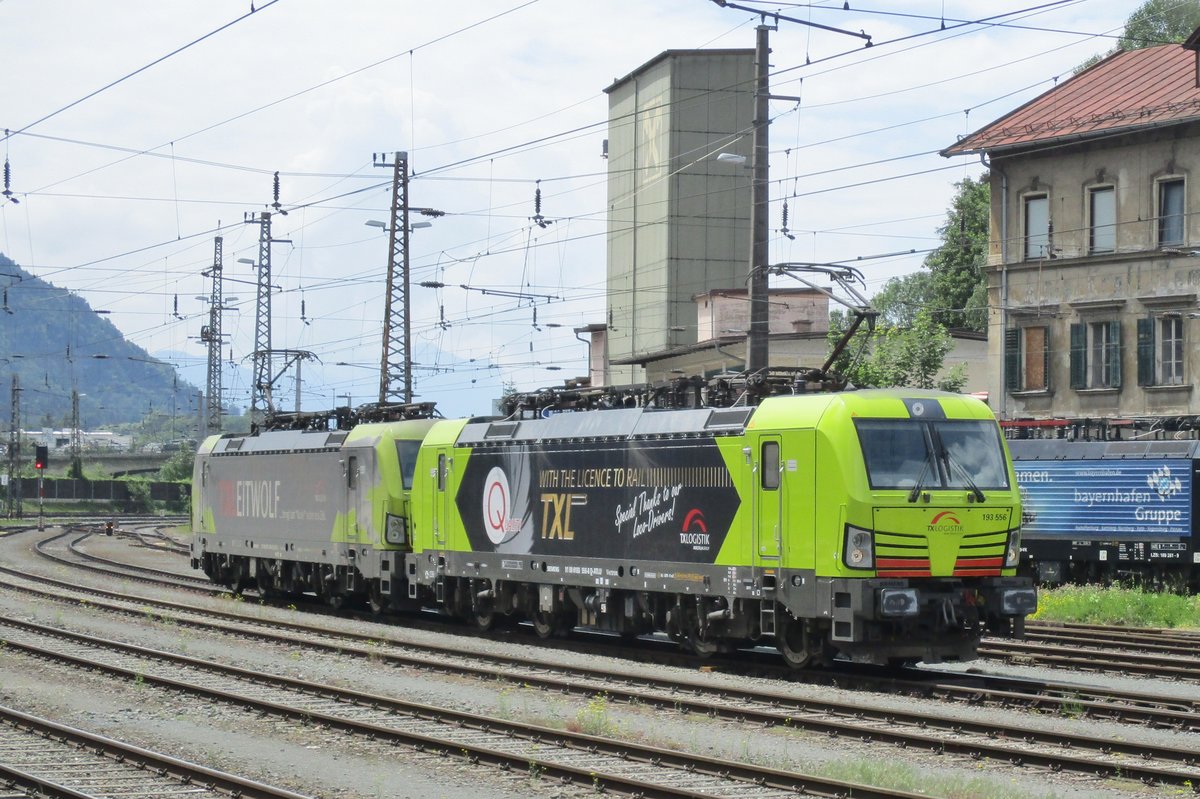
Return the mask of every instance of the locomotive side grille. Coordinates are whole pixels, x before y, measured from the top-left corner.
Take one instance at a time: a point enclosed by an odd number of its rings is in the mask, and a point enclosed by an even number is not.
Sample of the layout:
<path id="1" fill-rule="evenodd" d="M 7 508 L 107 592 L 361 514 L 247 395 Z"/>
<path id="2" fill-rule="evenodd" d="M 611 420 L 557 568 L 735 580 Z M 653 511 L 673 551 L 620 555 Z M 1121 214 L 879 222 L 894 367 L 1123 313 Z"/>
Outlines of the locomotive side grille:
<path id="1" fill-rule="evenodd" d="M 875 536 L 876 560 L 877 575 L 881 577 L 931 577 L 931 570 L 928 543 L 925 535 L 876 531 Z"/>

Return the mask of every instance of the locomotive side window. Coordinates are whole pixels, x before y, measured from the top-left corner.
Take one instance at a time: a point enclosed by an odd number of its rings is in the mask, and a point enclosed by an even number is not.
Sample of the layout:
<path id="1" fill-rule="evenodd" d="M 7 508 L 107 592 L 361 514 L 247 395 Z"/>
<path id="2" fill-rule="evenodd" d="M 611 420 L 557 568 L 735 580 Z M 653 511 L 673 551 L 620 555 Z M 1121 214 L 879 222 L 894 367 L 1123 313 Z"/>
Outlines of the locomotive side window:
<path id="1" fill-rule="evenodd" d="M 761 449 L 760 470 L 761 487 L 765 490 L 777 490 L 780 485 L 780 446 L 777 441 L 763 442 Z"/>
<path id="2" fill-rule="evenodd" d="M 357 457 L 352 457 L 348 458 L 347 473 L 347 482 L 348 488 L 353 489 L 357 487 L 357 476 L 358 470 Z"/>
<path id="3" fill-rule="evenodd" d="M 438 491 L 444 491 L 446 486 L 446 454 L 439 454 L 437 464 L 437 485 Z"/>
<path id="4" fill-rule="evenodd" d="M 397 440 L 395 443 L 401 472 L 403 490 L 412 490 L 416 462 L 420 447 L 420 441 L 406 440 Z"/>

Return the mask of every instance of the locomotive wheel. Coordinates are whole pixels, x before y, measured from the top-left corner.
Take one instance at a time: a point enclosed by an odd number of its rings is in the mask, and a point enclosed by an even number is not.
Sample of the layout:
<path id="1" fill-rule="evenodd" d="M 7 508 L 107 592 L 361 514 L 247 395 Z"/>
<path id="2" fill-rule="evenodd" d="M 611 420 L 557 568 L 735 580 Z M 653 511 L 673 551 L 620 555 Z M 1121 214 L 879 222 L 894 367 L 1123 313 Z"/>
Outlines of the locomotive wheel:
<path id="1" fill-rule="evenodd" d="M 387 599 L 381 594 L 380 584 L 378 580 L 372 580 L 369 585 L 367 602 L 370 610 L 374 615 L 381 615 L 387 606 Z"/>
<path id="2" fill-rule="evenodd" d="M 687 649 L 697 656 L 703 658 L 711 657 L 721 649 L 721 645 L 719 641 L 705 640 L 698 631 L 693 629 L 688 632 L 686 638 L 686 643 Z"/>
<path id="3" fill-rule="evenodd" d="M 547 639 L 557 637 L 564 637 L 570 632 L 572 626 L 565 615 L 551 611 L 534 610 L 529 617 L 537 636 L 542 639 Z"/>
<path id="4" fill-rule="evenodd" d="M 549 611 L 543 611 L 539 609 L 534 611 L 530 616 L 530 620 L 538 637 L 542 639 L 548 639 L 553 637 L 555 633 L 555 627 L 553 613 Z"/>
<path id="5" fill-rule="evenodd" d="M 495 621 L 495 614 L 491 607 L 481 608 L 472 611 L 469 617 L 469 621 L 477 630 L 486 632 L 492 629 Z"/>
<path id="6" fill-rule="evenodd" d="M 808 645 L 808 637 L 804 623 L 795 619 L 789 618 L 784 623 L 782 629 L 776 633 L 776 645 L 789 667 L 799 669 L 806 668 L 812 663 L 813 657 Z"/>
<path id="7" fill-rule="evenodd" d="M 346 605 L 346 598 L 345 594 L 339 593 L 331 593 L 326 598 L 326 602 L 331 609 L 339 611 L 344 609 Z"/>

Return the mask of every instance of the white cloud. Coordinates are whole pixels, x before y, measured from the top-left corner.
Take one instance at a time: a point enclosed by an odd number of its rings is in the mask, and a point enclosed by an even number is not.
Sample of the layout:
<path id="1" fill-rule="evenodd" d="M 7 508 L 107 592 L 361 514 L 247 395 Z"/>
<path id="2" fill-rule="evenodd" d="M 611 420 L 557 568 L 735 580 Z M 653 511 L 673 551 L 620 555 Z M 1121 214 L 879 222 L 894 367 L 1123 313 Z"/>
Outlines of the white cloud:
<path id="1" fill-rule="evenodd" d="M 371 153 L 408 150 L 416 170 L 410 202 L 449 212 L 412 236 L 413 280 L 441 280 L 447 289 L 413 288 L 414 357 L 423 364 L 454 367 L 452 374 L 416 373 L 420 398 L 438 400 L 446 414 L 489 411 L 486 401 L 507 380 L 527 389 L 586 372 L 585 350 L 570 328 L 603 319 L 605 183 L 600 149 L 604 125 L 442 172 L 438 168 L 605 120 L 605 86 L 666 49 L 753 46 L 755 19 L 701 0 L 611 0 L 603 3 L 545 0 L 425 47 L 425 43 L 517 5 L 469 0 L 448 8 L 413 2 L 281 0 L 207 40 L 12 138 L 7 144 L 20 204 L 0 211 L 0 249 L 37 274 L 78 291 L 140 345 L 204 356 L 197 337 L 209 284 L 199 275 L 212 259 L 211 230 L 224 223 L 226 274 L 251 281 L 254 273 L 235 259 L 257 255 L 257 226 L 240 224 L 245 213 L 265 210 L 271 201 L 271 172 L 281 170 L 283 203 L 327 201 L 276 219 L 274 234 L 293 243 L 275 246 L 274 346 L 313 349 L 324 363 L 304 370 L 314 408 L 345 392 L 365 401 L 378 389 L 372 368 L 334 367 L 337 360 L 372 367 L 379 359 L 386 239 L 363 222 L 386 217 L 390 200 L 386 187 L 342 196 L 389 180 L 389 171 L 370 167 Z M 772 35 L 772 68 L 789 71 L 775 80 L 775 92 L 804 96 L 801 112 L 782 116 L 772 129 L 773 179 L 943 148 L 1051 85 L 1045 82 L 1110 44 L 1079 35 L 1114 30 L 1128 11 L 1093 3 L 1063 4 L 1022 23 L 1080 34 L 993 27 L 953 38 L 950 31 L 891 45 L 887 40 L 938 28 L 937 21 L 839 11 L 812 10 L 813 21 L 872 33 L 877 46 L 862 50 L 858 40 L 785 22 Z M 0 4 L 0 46 L 10 67 L 0 125 L 15 131 L 247 12 L 247 0 L 128 1 L 115 5 L 69 0 Z M 930 246 L 961 169 L 951 169 L 852 189 L 808 192 L 950 165 L 937 154 L 797 180 L 774 189 L 773 230 L 784 195 L 809 194 L 789 201 L 791 229 L 811 232 L 773 243 L 772 257 L 824 261 Z M 230 283 L 243 312 L 225 317 L 236 359 L 252 349 L 253 287 Z M 37 136 L 75 139 L 247 167 L 250 171 L 112 152 Z M 967 18 L 981 14 L 978 3 L 929 1 L 905 4 L 905 12 Z M 459 289 L 460 285 L 561 296 L 562 301 L 538 305 L 538 331 L 527 302 Z M 871 262 L 872 282 L 915 268 L 920 255 Z M 541 178 L 545 216 L 571 217 L 544 230 L 532 227 L 534 180 Z M 372 68 L 247 115 L 252 110 L 389 58 Z M 1040 86 L 964 114 L 963 110 L 1040 81 Z M 941 115 L 932 121 L 871 135 L 854 134 Z M 988 15 L 1023 7 L 1008 1 L 987 4 Z M 176 294 L 184 321 L 170 315 Z M 980 70 L 969 79 L 935 81 Z M 301 299 L 311 324 L 300 321 Z"/>

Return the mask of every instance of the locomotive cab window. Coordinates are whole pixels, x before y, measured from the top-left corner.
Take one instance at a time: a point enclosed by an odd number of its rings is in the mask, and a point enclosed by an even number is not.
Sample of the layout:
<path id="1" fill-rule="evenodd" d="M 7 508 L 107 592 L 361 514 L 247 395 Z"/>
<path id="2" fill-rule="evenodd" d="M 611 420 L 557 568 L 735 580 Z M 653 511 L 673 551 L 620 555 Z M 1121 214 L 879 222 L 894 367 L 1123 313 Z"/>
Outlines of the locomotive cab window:
<path id="1" fill-rule="evenodd" d="M 348 488 L 353 489 L 357 487 L 358 458 L 351 456 L 347 462 L 347 484 Z"/>
<path id="2" fill-rule="evenodd" d="M 437 491 L 444 491 L 446 486 L 446 454 L 439 454 L 437 460 Z"/>
<path id="3" fill-rule="evenodd" d="M 1009 486 L 1006 466 L 998 428 L 994 423 L 970 420 L 921 421 L 905 419 L 855 419 L 870 484 L 872 489 L 979 489 L 1006 490 Z"/>
<path id="4" fill-rule="evenodd" d="M 395 443 L 402 479 L 403 490 L 412 490 L 417 457 L 422 443 L 418 440 L 397 440 Z"/>
<path id="5" fill-rule="evenodd" d="M 760 485 L 765 490 L 775 490 L 779 488 L 781 475 L 780 468 L 780 447 L 779 442 L 773 441 L 762 442 L 760 465 Z"/>

